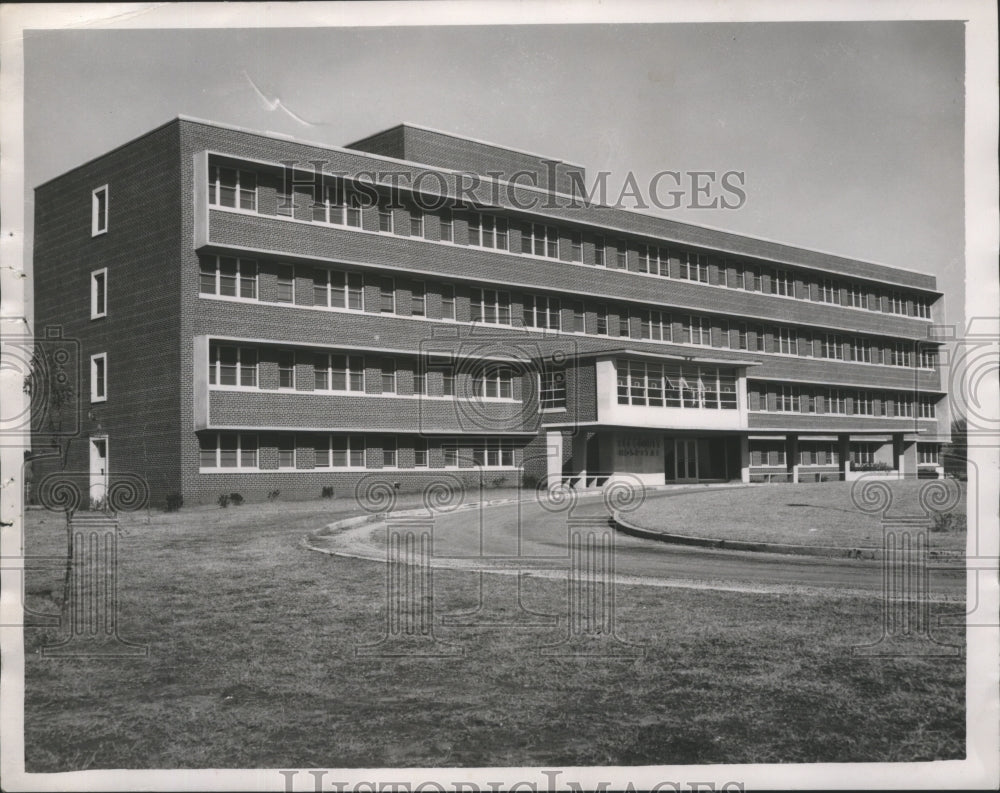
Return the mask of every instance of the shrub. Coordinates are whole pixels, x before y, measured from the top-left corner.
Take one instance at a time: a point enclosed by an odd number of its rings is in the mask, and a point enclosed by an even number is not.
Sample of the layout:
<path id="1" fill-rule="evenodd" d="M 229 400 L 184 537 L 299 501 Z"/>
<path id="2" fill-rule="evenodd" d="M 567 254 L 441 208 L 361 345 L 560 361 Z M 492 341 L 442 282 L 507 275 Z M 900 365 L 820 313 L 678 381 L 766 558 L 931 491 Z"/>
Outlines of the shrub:
<path id="1" fill-rule="evenodd" d="M 221 494 L 218 498 L 217 502 L 220 508 L 227 508 L 229 504 L 230 498 L 229 494 Z"/>
<path id="2" fill-rule="evenodd" d="M 179 493 L 174 492 L 167 495 L 166 498 L 166 512 L 177 512 L 183 505 L 183 496 Z"/>
<path id="3" fill-rule="evenodd" d="M 492 481 L 492 486 L 495 488 L 499 488 L 505 485 L 507 480 L 505 476 L 496 476 Z"/>
<path id="4" fill-rule="evenodd" d="M 889 471 L 894 470 L 892 465 L 883 461 L 877 461 L 872 463 L 852 464 L 852 470 L 865 472 L 872 471 Z"/>
<path id="5" fill-rule="evenodd" d="M 535 489 L 539 483 L 539 478 L 537 475 L 530 473 L 525 473 L 522 478 L 523 486 L 527 489 Z"/>
<path id="6" fill-rule="evenodd" d="M 267 497 L 268 501 L 273 501 L 277 500 L 280 496 L 280 489 L 276 489 L 268 492 Z"/>
<path id="7" fill-rule="evenodd" d="M 965 515 L 953 513 L 946 513 L 934 512 L 932 515 L 932 522 L 930 528 L 930 532 L 963 532 L 967 530 L 967 520 Z"/>
<path id="8" fill-rule="evenodd" d="M 323 486 L 321 493 L 322 498 L 333 498 L 334 494 L 334 490 L 333 486 Z"/>
<path id="9" fill-rule="evenodd" d="M 237 492 L 232 492 L 229 496 L 230 503 L 235 506 L 239 506 L 243 503 L 244 499 L 242 495 Z"/>

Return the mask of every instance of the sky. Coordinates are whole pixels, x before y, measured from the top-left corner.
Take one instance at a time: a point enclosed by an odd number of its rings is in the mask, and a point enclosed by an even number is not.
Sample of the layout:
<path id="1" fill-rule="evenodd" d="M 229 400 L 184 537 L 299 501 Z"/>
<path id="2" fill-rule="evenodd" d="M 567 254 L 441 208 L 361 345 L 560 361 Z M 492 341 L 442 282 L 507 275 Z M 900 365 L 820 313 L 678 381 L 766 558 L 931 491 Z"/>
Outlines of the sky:
<path id="1" fill-rule="evenodd" d="M 659 170 L 743 171 L 747 200 L 740 209 L 652 211 L 671 218 L 933 274 L 946 297 L 947 322 L 962 324 L 964 223 L 963 161 L 964 93 L 963 24 L 955 21 L 535 25 L 448 27 L 69 30 L 25 31 L 25 183 L 29 229 L 33 187 L 180 114 L 341 146 L 404 120 L 608 171 L 612 197 L 630 170 L 642 186 Z"/>

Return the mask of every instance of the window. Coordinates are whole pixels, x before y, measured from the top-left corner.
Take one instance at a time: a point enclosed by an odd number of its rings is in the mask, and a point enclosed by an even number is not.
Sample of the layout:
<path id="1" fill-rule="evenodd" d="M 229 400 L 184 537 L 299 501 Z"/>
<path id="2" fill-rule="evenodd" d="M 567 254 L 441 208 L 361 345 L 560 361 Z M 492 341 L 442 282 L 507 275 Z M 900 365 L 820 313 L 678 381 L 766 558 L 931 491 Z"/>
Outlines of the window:
<path id="1" fill-rule="evenodd" d="M 484 214 L 472 213 L 469 216 L 469 245 L 500 250 L 508 250 L 508 225 L 506 219 Z"/>
<path id="2" fill-rule="evenodd" d="M 619 337 L 631 337 L 631 330 L 630 313 L 627 306 L 621 306 L 618 308 L 619 324 Z"/>
<path id="3" fill-rule="evenodd" d="M 97 236 L 105 233 L 108 228 L 108 200 L 109 190 L 108 185 L 105 185 L 92 191 L 92 236 Z"/>
<path id="4" fill-rule="evenodd" d="M 643 310 L 641 314 L 641 338 L 659 341 L 672 341 L 672 328 L 670 315 L 657 310 Z"/>
<path id="5" fill-rule="evenodd" d="M 606 264 L 606 244 L 604 236 L 597 236 L 595 239 L 595 265 L 604 267 Z"/>
<path id="6" fill-rule="evenodd" d="M 839 449 L 835 443 L 823 442 L 802 442 L 800 445 L 800 465 L 814 465 L 818 466 L 827 465 L 839 465 Z"/>
<path id="7" fill-rule="evenodd" d="M 866 391 L 856 391 L 854 397 L 854 415 L 874 415 L 873 405 L 873 401 L 871 393 Z"/>
<path id="8" fill-rule="evenodd" d="M 895 399 L 895 416 L 912 418 L 914 415 L 914 405 L 912 401 L 901 396 L 900 396 Z"/>
<path id="9" fill-rule="evenodd" d="M 290 265 L 279 265 L 277 269 L 277 291 L 276 296 L 277 302 L 290 303 L 295 303 L 295 282 L 294 267 Z"/>
<path id="10" fill-rule="evenodd" d="M 276 216 L 294 217 L 294 211 L 295 207 L 294 200 L 294 190 L 287 182 L 278 188 L 276 196 Z M 285 181 L 288 178 L 286 174 Z"/>
<path id="11" fill-rule="evenodd" d="M 287 351 L 283 350 L 278 352 L 278 367 L 279 379 L 278 386 L 282 389 L 295 389 L 295 355 L 294 351 Z"/>
<path id="12" fill-rule="evenodd" d="M 924 348 L 922 347 L 919 351 L 919 364 L 920 368 L 928 369 L 932 369 L 936 368 L 937 356 L 937 351 L 934 349 Z"/>
<path id="13" fill-rule="evenodd" d="M 451 370 L 443 371 L 442 378 L 442 392 L 444 396 L 454 397 L 455 393 L 455 375 Z"/>
<path id="14" fill-rule="evenodd" d="M 395 313 L 395 295 L 394 278 L 390 276 L 384 276 L 380 278 L 380 309 L 381 313 Z"/>
<path id="15" fill-rule="evenodd" d="M 352 356 L 341 354 L 329 354 L 321 353 L 314 356 L 315 390 L 320 391 L 365 392 L 364 374 L 365 370 L 365 362 L 363 356 Z"/>
<path id="16" fill-rule="evenodd" d="M 827 389 L 824 412 L 828 414 L 837 414 L 842 415 L 846 414 L 846 395 L 841 389 Z"/>
<path id="17" fill-rule="evenodd" d="M 397 440 L 395 436 L 383 436 L 382 441 L 382 463 L 384 468 L 393 468 L 397 467 Z"/>
<path id="18" fill-rule="evenodd" d="M 107 316 L 107 268 L 91 272 L 91 319 L 101 318 Z"/>
<path id="19" fill-rule="evenodd" d="M 566 384 L 565 371 L 561 369 L 546 369 L 540 373 L 539 390 L 539 403 L 542 410 L 566 408 Z"/>
<path id="20" fill-rule="evenodd" d="M 858 443 L 852 443 L 850 447 L 850 461 L 852 465 L 864 465 L 869 466 L 874 464 L 875 458 L 876 444 L 860 442 Z"/>
<path id="21" fill-rule="evenodd" d="M 787 466 L 785 443 L 781 440 L 757 440 L 751 439 L 749 443 L 750 457 L 750 467 L 772 467 Z"/>
<path id="22" fill-rule="evenodd" d="M 680 257 L 680 277 L 684 279 L 708 283 L 708 257 L 704 254 L 689 252 L 684 252 Z"/>
<path id="23" fill-rule="evenodd" d="M 836 334 L 825 334 L 822 345 L 822 357 L 829 359 L 843 360 L 843 340 L 841 336 Z"/>
<path id="24" fill-rule="evenodd" d="M 426 380 L 426 373 L 415 371 L 413 377 L 413 391 L 414 395 L 427 395 Z"/>
<path id="25" fill-rule="evenodd" d="M 639 271 L 646 273 L 657 274 L 669 276 L 667 252 L 655 246 L 644 245 L 640 245 L 638 252 Z"/>
<path id="26" fill-rule="evenodd" d="M 458 467 L 458 453 L 457 442 L 453 439 L 448 439 L 442 442 L 442 448 L 445 467 Z"/>
<path id="27" fill-rule="evenodd" d="M 523 253 L 552 258 L 558 258 L 557 246 L 558 242 L 558 233 L 555 227 L 539 224 L 529 224 L 522 233 L 521 249 Z"/>
<path id="28" fill-rule="evenodd" d="M 616 254 L 616 267 L 619 269 L 627 269 L 627 244 L 625 240 L 619 239 L 614 242 Z"/>
<path id="29" fill-rule="evenodd" d="M 832 304 L 840 304 L 840 288 L 839 283 L 831 279 L 823 279 L 819 285 L 819 292 L 820 302 Z"/>
<path id="30" fill-rule="evenodd" d="M 936 444 L 918 443 L 917 448 L 918 465 L 937 465 L 939 462 L 939 448 Z"/>
<path id="31" fill-rule="evenodd" d="M 331 460 L 333 468 L 365 468 L 365 437 L 361 435 L 339 436 L 335 435 L 330 438 L 331 450 Z"/>
<path id="32" fill-rule="evenodd" d="M 889 294 L 889 309 L 890 313 L 902 315 L 906 315 L 906 302 L 901 292 L 894 291 Z"/>
<path id="33" fill-rule="evenodd" d="M 475 396 L 482 398 L 491 398 L 509 399 L 513 398 L 512 389 L 512 372 L 504 366 L 494 365 L 486 367 L 473 378 L 473 392 Z"/>
<path id="34" fill-rule="evenodd" d="M 428 443 L 426 438 L 418 437 L 413 438 L 414 462 L 414 467 L 423 468 L 428 467 Z"/>
<path id="35" fill-rule="evenodd" d="M 854 338 L 850 340 L 849 349 L 849 360 L 856 362 L 868 363 L 872 363 L 871 346 L 865 340 L 858 338 Z"/>
<path id="36" fill-rule="evenodd" d="M 570 261 L 577 262 L 582 262 L 582 233 L 578 231 L 571 231 L 569 234 L 569 247 L 570 245 L 569 255 Z"/>
<path id="37" fill-rule="evenodd" d="M 236 208 L 251 211 L 257 211 L 257 178 L 255 173 L 226 167 L 209 166 L 209 204 L 223 207 Z"/>
<path id="38" fill-rule="evenodd" d="M 443 209 L 440 218 L 441 229 L 440 234 L 442 241 L 453 242 L 454 238 L 454 223 L 452 211 L 449 209 Z"/>
<path id="39" fill-rule="evenodd" d="M 708 318 L 694 315 L 688 315 L 683 324 L 683 342 L 686 343 L 700 345 L 711 345 L 711 325 Z"/>
<path id="40" fill-rule="evenodd" d="M 714 367 L 687 365 L 665 365 L 623 360 L 617 360 L 618 404 L 626 404 L 655 407 L 710 409 L 737 409 L 736 376 Z"/>
<path id="41" fill-rule="evenodd" d="M 209 385 L 236 386 L 253 388 L 257 387 L 258 381 L 257 370 L 258 358 L 256 349 L 248 347 L 226 346 L 212 343 L 209 349 Z"/>
<path id="42" fill-rule="evenodd" d="M 608 335 L 608 307 L 606 303 L 597 304 L 596 317 L 596 333 L 599 335 Z"/>
<path id="43" fill-rule="evenodd" d="M 410 212 L 409 224 L 411 237 L 418 237 L 423 238 L 425 235 L 425 229 L 424 216 L 422 210 L 413 207 Z"/>
<path id="44" fill-rule="evenodd" d="M 451 284 L 441 284 L 440 286 L 442 309 L 442 318 L 448 320 L 455 320 L 456 316 L 455 309 L 455 287 Z"/>
<path id="45" fill-rule="evenodd" d="M 361 195 L 352 184 L 345 183 L 341 178 L 324 183 L 321 193 L 313 203 L 313 221 L 345 226 L 361 228 L 362 224 L 362 210 L 363 201 Z"/>
<path id="46" fill-rule="evenodd" d="M 318 306 L 344 308 L 361 311 L 364 307 L 364 284 L 363 277 L 360 273 L 346 272 L 335 270 L 316 270 L 313 277 L 314 289 L 314 304 Z"/>
<path id="47" fill-rule="evenodd" d="M 919 418 L 926 419 L 931 419 L 936 418 L 936 400 L 932 397 L 921 396 L 919 400 Z"/>
<path id="48" fill-rule="evenodd" d="M 473 439 L 471 449 L 472 460 L 475 465 L 483 467 L 510 467 L 514 466 L 513 441 L 508 439 L 494 438 L 482 438 L 480 439 Z M 448 459 L 446 451 L 446 464 Z M 457 455 L 453 458 L 457 461 Z"/>
<path id="49" fill-rule="evenodd" d="M 379 231 L 385 233 L 393 233 L 394 228 L 393 213 L 392 209 L 388 206 L 380 202 L 378 209 L 379 221 Z"/>
<path id="50" fill-rule="evenodd" d="M 258 299 L 258 269 L 256 261 L 229 257 L 203 257 L 200 261 L 200 293 L 248 299 Z"/>
<path id="51" fill-rule="evenodd" d="M 776 352 L 791 355 L 796 354 L 797 350 L 797 338 L 794 330 L 786 327 L 781 327 L 776 329 L 775 340 L 777 348 Z"/>
<path id="52" fill-rule="evenodd" d="M 426 316 L 426 290 L 424 281 L 415 281 L 411 283 L 411 316 L 422 316 Z"/>
<path id="53" fill-rule="evenodd" d="M 931 306 L 930 301 L 926 298 L 915 298 L 914 303 L 915 311 L 917 316 L 922 318 L 929 319 L 931 318 Z"/>
<path id="54" fill-rule="evenodd" d="M 908 342 L 896 342 L 891 351 L 891 365 L 901 367 L 910 367 L 912 364 L 912 350 Z"/>
<path id="55" fill-rule="evenodd" d="M 860 308 L 868 308 L 868 294 L 863 287 L 857 284 L 849 284 L 847 287 L 847 305 L 851 307 Z"/>
<path id="56" fill-rule="evenodd" d="M 91 365 L 90 369 L 91 375 L 90 385 L 91 393 L 91 402 L 102 402 L 107 400 L 107 353 L 100 353 L 91 356 Z"/>
<path id="57" fill-rule="evenodd" d="M 396 363 L 394 359 L 390 358 L 383 358 L 381 362 L 381 371 L 382 393 L 396 393 Z"/>
<path id="58" fill-rule="evenodd" d="M 776 393 L 776 410 L 779 412 L 799 412 L 800 390 L 798 386 L 790 385 L 780 385 Z"/>
<path id="59" fill-rule="evenodd" d="M 738 337 L 737 348 L 743 350 L 750 350 L 750 338 L 748 325 L 744 323 L 739 323 L 737 331 Z"/>
<path id="60" fill-rule="evenodd" d="M 490 324 L 511 325 L 509 292 L 487 289 L 472 288 L 470 292 L 471 306 L 471 321 Z"/>
<path id="61" fill-rule="evenodd" d="M 527 294 L 524 297 L 524 323 L 526 327 L 556 330 L 561 329 L 560 314 L 561 309 L 559 298 Z"/>
<path id="62" fill-rule="evenodd" d="M 258 439 L 256 435 L 244 433 L 207 433 L 199 436 L 200 468 L 229 468 L 256 469 L 258 465 Z"/>
<path id="63" fill-rule="evenodd" d="M 584 303 L 580 301 L 575 301 L 573 304 L 573 332 L 578 333 L 585 333 L 586 329 L 586 316 Z"/>
<path id="64" fill-rule="evenodd" d="M 275 442 L 277 447 L 278 469 L 294 469 L 296 466 L 296 444 L 294 434 L 281 434 L 276 436 Z"/>
<path id="65" fill-rule="evenodd" d="M 779 269 L 771 270 L 770 287 L 771 294 L 790 297 L 794 296 L 794 283 L 788 271 Z"/>
<path id="66" fill-rule="evenodd" d="M 743 288 L 747 291 L 761 291 L 761 277 L 759 268 L 755 265 L 745 265 L 742 274 Z"/>

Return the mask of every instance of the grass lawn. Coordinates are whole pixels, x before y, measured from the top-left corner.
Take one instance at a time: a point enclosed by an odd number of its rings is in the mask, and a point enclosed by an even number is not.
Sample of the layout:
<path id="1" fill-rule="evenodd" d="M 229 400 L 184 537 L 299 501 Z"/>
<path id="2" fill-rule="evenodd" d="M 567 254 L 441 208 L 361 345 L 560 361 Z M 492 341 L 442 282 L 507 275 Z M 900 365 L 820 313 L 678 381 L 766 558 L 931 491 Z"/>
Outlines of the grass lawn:
<path id="1" fill-rule="evenodd" d="M 628 516 L 631 521 L 641 526 L 689 536 L 795 544 L 862 548 L 881 547 L 882 533 L 878 517 L 858 510 L 850 496 L 853 483 L 831 482 L 814 484 L 775 484 L 733 489 L 708 489 L 692 494 L 671 495 L 666 492 L 649 492 L 642 506 Z M 917 493 L 927 480 L 886 481 L 894 495 L 890 515 L 922 515 Z M 940 550 L 965 550 L 967 533 L 963 530 L 928 533 L 930 548 Z M 965 518 L 966 511 L 966 484 L 948 479 L 947 486 L 960 488 L 961 497 L 953 512 Z"/>
<path id="2" fill-rule="evenodd" d="M 58 629 L 26 629 L 26 767 L 33 772 L 112 768 L 473 766 L 932 760 L 964 757 L 964 659 L 868 658 L 852 656 L 852 645 L 872 643 L 880 636 L 880 599 L 767 595 L 631 586 L 617 589 L 619 635 L 645 648 L 644 658 L 625 660 L 542 655 L 541 648 L 557 642 L 565 628 L 436 627 L 437 636 L 465 650 L 454 658 L 357 658 L 353 648 L 380 638 L 386 602 L 384 567 L 379 563 L 317 554 L 299 546 L 305 532 L 357 511 L 351 503 L 336 501 L 199 509 L 128 516 L 119 551 L 120 635 L 150 645 L 147 658 L 47 659 L 37 650 L 60 635 Z M 480 577 L 468 572 L 434 570 L 434 615 L 475 608 Z M 29 511 L 28 553 L 60 553 L 65 525 L 58 514 Z M 524 597 L 530 608 L 563 614 L 567 589 L 563 580 L 526 579 Z M 50 569 L 28 572 L 29 607 L 53 610 L 50 591 L 60 592 L 61 571 Z M 513 585 L 513 577 L 482 576 L 486 603 Z M 940 629 L 936 638 L 960 644 L 963 636 Z M 808 499 L 802 486 L 794 499 Z"/>

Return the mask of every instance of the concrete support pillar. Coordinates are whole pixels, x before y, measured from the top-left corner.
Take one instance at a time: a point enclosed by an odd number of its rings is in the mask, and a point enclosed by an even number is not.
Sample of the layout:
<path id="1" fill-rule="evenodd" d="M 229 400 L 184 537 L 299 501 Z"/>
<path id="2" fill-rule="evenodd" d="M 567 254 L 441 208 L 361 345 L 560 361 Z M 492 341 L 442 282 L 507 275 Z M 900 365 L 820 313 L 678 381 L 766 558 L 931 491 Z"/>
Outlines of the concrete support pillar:
<path id="1" fill-rule="evenodd" d="M 786 467 L 791 475 L 791 481 L 798 484 L 799 478 L 799 447 L 797 434 L 788 434 L 786 437 Z"/>
<path id="2" fill-rule="evenodd" d="M 904 435 L 900 433 L 893 434 L 893 447 L 896 464 L 896 468 L 899 473 L 900 478 L 917 478 L 917 449 L 915 441 L 905 439 Z"/>
<path id="3" fill-rule="evenodd" d="M 842 476 L 846 481 L 850 468 L 850 436 L 847 434 L 838 434 L 838 446 L 840 461 L 840 465 Z"/>
<path id="4" fill-rule="evenodd" d="M 547 431 L 546 436 L 547 478 L 547 484 L 550 487 L 560 484 L 562 480 L 563 436 L 561 431 Z"/>
<path id="5" fill-rule="evenodd" d="M 750 457 L 749 440 L 748 435 L 740 435 L 740 461 L 741 481 L 745 484 L 750 484 Z"/>

